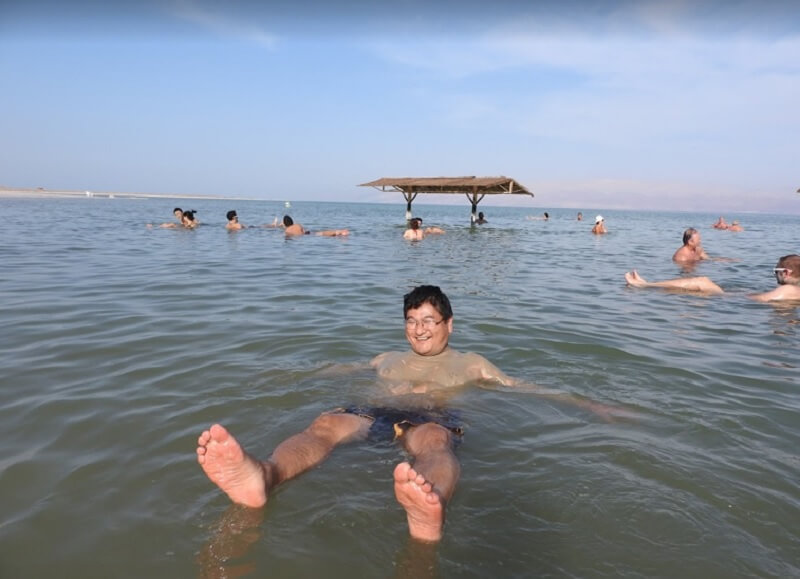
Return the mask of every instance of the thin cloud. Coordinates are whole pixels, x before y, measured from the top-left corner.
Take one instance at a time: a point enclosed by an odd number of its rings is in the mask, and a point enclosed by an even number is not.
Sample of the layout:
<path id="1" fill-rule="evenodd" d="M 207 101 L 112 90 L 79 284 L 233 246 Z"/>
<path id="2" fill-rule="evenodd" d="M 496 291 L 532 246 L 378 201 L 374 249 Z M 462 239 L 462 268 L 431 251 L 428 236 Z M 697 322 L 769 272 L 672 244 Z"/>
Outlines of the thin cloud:
<path id="1" fill-rule="evenodd" d="M 266 48 L 273 49 L 278 43 L 280 39 L 277 35 L 268 32 L 259 26 L 236 18 L 228 14 L 213 11 L 192 0 L 177 0 L 171 7 L 170 12 L 175 16 L 183 20 L 196 24 L 209 31 L 220 36 L 238 38 L 254 43 Z"/>
<path id="2" fill-rule="evenodd" d="M 544 172 L 559 180 L 546 183 L 526 182 L 547 197 L 574 199 L 577 207 L 592 200 L 603 206 L 670 206 L 666 199 L 681 198 L 680 206 L 712 208 L 722 200 L 730 207 L 740 196 L 742 209 L 752 202 L 754 190 L 765 207 L 780 208 L 786 189 L 786 174 L 794 173 L 800 118 L 795 104 L 800 101 L 800 30 L 768 26 L 777 20 L 764 17 L 751 27 L 743 21 L 747 3 L 737 3 L 732 14 L 720 13 L 720 5 L 697 6 L 687 2 L 660 2 L 591 14 L 573 14 L 563 11 L 488 22 L 480 32 L 462 39 L 424 40 L 412 43 L 374 42 L 369 47 L 407 76 L 408 84 L 426 86 L 440 113 L 438 120 L 449 128 L 469 130 L 476 134 L 501 135 L 531 154 L 526 163 L 507 155 L 505 161 L 520 178 Z M 579 171 L 569 159 L 580 158 Z"/>
<path id="3" fill-rule="evenodd" d="M 444 111 L 466 111 L 470 114 L 451 114 L 446 117 L 456 123 L 461 118 L 473 123 L 483 116 L 486 124 L 502 122 L 509 130 L 544 136 L 600 142 L 625 142 L 630 139 L 738 132 L 756 136 L 783 126 L 791 135 L 800 131 L 800 117 L 793 112 L 800 97 L 800 35 L 775 41 L 749 38 L 705 39 L 690 37 L 658 37 L 651 39 L 622 37 L 596 38 L 589 36 L 541 36 L 522 37 L 496 32 L 474 42 L 428 43 L 406 51 L 384 45 L 380 54 L 403 66 L 429 71 L 430 82 L 441 88 L 437 94 Z M 464 81 L 450 84 L 435 79 L 446 78 Z M 492 75 L 499 75 L 503 81 L 495 82 Z M 502 108 L 490 103 L 502 101 Z"/>
<path id="4" fill-rule="evenodd" d="M 695 48 L 701 64 L 703 53 L 716 44 L 750 47 L 787 41 L 793 49 L 800 34 L 800 5 L 780 0 L 766 4 L 749 0 L 656 0 L 598 1 L 591 3 L 565 1 L 557 3 L 518 3 L 500 4 L 496 10 L 470 22 L 468 33 L 436 35 L 419 33 L 411 42 L 403 42 L 403 31 L 387 40 L 371 39 L 366 43 L 378 56 L 392 62 L 457 78 L 533 65 L 601 74 L 622 70 L 630 71 L 634 65 L 644 72 L 680 60 L 669 58 L 672 47 Z M 747 55 L 739 51 L 736 61 L 748 62 Z"/>

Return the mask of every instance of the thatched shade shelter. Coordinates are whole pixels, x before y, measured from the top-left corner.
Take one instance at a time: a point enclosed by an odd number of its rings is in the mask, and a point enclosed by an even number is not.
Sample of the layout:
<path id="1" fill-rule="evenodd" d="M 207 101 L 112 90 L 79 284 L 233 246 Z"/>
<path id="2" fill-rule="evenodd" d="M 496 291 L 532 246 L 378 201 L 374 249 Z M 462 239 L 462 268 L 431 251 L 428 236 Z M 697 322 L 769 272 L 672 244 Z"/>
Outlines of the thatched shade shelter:
<path id="1" fill-rule="evenodd" d="M 360 186 L 370 186 L 382 191 L 394 191 L 402 193 L 407 202 L 406 219 L 411 219 L 411 204 L 418 194 L 465 194 L 472 206 L 471 219 L 473 223 L 477 220 L 477 205 L 486 195 L 507 194 L 534 195 L 513 179 L 504 176 L 496 177 L 482 177 L 468 176 L 463 177 L 404 178 L 383 178 L 370 182 L 361 184 Z"/>

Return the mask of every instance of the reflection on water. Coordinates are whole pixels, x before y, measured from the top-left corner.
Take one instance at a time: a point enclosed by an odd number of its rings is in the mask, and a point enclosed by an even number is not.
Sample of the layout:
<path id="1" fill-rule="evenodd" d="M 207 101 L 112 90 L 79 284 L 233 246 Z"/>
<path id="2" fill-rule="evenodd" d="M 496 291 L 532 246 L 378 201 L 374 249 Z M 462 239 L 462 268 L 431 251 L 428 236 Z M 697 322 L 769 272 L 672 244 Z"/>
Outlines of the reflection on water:
<path id="1" fill-rule="evenodd" d="M 263 537 L 264 509 L 254 509 L 231 505 L 224 512 L 220 518 L 209 531 L 208 540 L 197 555 L 198 577 L 212 579 L 231 579 L 248 576 L 259 576 L 269 574 L 269 568 L 259 569 L 251 550 Z M 392 563 L 395 569 L 394 578 L 399 579 L 422 579 L 438 577 L 437 556 L 438 545 L 414 540 L 409 538 L 397 552 Z"/>
<path id="2" fill-rule="evenodd" d="M 752 303 L 745 294 L 773 288 L 776 258 L 796 251 L 797 216 L 736 216 L 747 229 L 739 234 L 709 228 L 718 215 L 603 211 L 610 234 L 594 237 L 571 210 L 551 210 L 548 222 L 524 220 L 529 209 L 486 208 L 488 226 L 468 228 L 469 207 L 420 206 L 427 221 L 448 231 L 413 244 L 402 240 L 404 206 L 293 203 L 292 216 L 309 229 L 349 227 L 351 237 L 286 239 L 274 228 L 225 232 L 225 211 L 235 208 L 244 223 L 266 223 L 286 211 L 280 202 L 196 202 L 203 224 L 193 231 L 146 229 L 145 223 L 169 221 L 174 200 L 1 200 L 5 221 L 0 240 L 5 272 L 0 278 L 0 505 L 0 576 L 161 577 L 210 576 L 614 576 L 683 577 L 798 576 L 800 501 L 797 306 Z M 586 400 L 624 407 L 638 418 L 609 423 L 586 409 L 522 391 L 463 389 L 446 401 L 467 425 L 458 453 L 463 475 L 449 507 L 444 541 L 434 550 L 408 540 L 404 513 L 392 494 L 392 469 L 405 455 L 393 444 L 353 444 L 337 449 L 325 463 L 277 490 L 264 512 L 231 507 L 195 464 L 193 450 L 200 431 L 216 420 L 232 428 L 248 450 L 260 458 L 327 409 L 370 401 L 381 394 L 365 362 L 380 352 L 403 349 L 402 294 L 418 283 L 439 284 L 450 296 L 455 312 L 453 347 L 481 353 L 509 375 Z M 685 275 L 670 259 L 688 225 L 700 228 L 707 253 L 737 260 L 700 263 L 691 274 L 709 276 L 727 292 L 709 299 L 625 288 L 622 273 L 635 268 L 648 280 Z"/>
<path id="3" fill-rule="evenodd" d="M 395 579 L 431 579 L 439 576 L 437 566 L 437 545 L 409 539 L 405 544 L 404 548 L 398 553 L 395 563 L 396 570 Z"/>
<path id="4" fill-rule="evenodd" d="M 247 559 L 248 551 L 263 535 L 261 528 L 264 517 L 264 509 L 254 509 L 232 505 L 226 510 L 220 519 L 211 530 L 209 539 L 196 558 L 200 569 L 199 577 L 214 579 L 226 579 L 246 576 L 253 573 L 256 569 L 253 561 Z"/>

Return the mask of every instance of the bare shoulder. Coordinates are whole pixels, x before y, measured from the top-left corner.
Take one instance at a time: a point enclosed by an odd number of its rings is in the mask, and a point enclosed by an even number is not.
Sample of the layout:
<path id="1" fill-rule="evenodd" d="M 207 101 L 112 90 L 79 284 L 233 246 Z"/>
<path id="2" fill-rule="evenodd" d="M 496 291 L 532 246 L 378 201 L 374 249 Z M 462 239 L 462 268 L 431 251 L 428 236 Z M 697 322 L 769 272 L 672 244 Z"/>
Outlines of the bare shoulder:
<path id="1" fill-rule="evenodd" d="M 285 228 L 285 236 L 294 236 L 303 235 L 305 232 L 304 228 L 299 224 L 295 223 Z"/>
<path id="2" fill-rule="evenodd" d="M 676 262 L 687 262 L 695 260 L 694 254 L 685 247 L 687 246 L 681 246 L 673 255 L 672 260 Z"/>
<path id="3" fill-rule="evenodd" d="M 511 386 L 514 381 L 501 370 L 496 365 L 480 354 L 472 352 L 463 353 L 463 366 L 470 369 L 476 374 L 475 378 L 482 380 L 492 381 Z"/>
<path id="4" fill-rule="evenodd" d="M 385 352 L 376 356 L 371 360 L 370 359 L 369 365 L 374 368 L 379 366 L 386 362 L 390 356 L 394 356 L 401 353 L 397 352 L 388 351 L 390 352 Z"/>
<path id="5" fill-rule="evenodd" d="M 754 300 L 760 302 L 783 301 L 800 301 L 800 287 L 795 285 L 782 285 L 772 290 L 764 293 L 751 295 L 749 297 Z"/>

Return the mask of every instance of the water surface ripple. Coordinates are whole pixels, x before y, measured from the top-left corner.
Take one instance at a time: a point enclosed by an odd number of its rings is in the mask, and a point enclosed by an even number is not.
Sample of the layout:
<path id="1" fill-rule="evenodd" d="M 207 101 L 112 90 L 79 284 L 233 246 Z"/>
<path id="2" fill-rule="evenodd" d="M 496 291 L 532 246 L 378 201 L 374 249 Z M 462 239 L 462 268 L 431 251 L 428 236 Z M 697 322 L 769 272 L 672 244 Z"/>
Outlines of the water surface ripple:
<path id="1" fill-rule="evenodd" d="M 31 200 L 0 200 L 5 223 L 0 235 L 0 321 L 0 577 L 165 577 L 219 576 L 338 577 L 800 577 L 800 507 L 799 318 L 796 306 L 754 304 L 745 294 L 773 287 L 772 268 L 778 256 L 797 252 L 797 216 L 737 215 L 747 230 L 739 235 L 709 228 L 717 215 L 602 210 L 611 234 L 595 238 L 570 210 L 550 210 L 550 222 L 525 220 L 539 210 L 485 207 L 490 224 L 476 230 L 465 226 L 468 207 L 414 204 L 430 224 L 442 225 L 448 233 L 416 243 L 403 242 L 403 205 L 296 203 L 291 214 L 308 228 L 350 227 L 351 237 L 286 239 L 275 229 L 253 229 L 231 234 L 223 229 L 225 210 L 236 208 L 243 223 L 265 224 L 284 211 L 282 202 L 192 201 L 203 224 L 195 231 L 148 229 L 144 224 L 169 220 L 174 200 Z M 194 460 L 198 432 L 216 420 L 229 425 L 250 451 L 261 457 L 327 408 L 369 400 L 379 386 L 363 363 L 382 351 L 404 349 L 401 295 L 420 282 L 438 284 L 449 294 L 455 311 L 454 348 L 480 352 L 511 375 L 593 400 L 623 406 L 639 418 L 615 422 L 523 392 L 466 388 L 450 401 L 463 415 L 468 430 L 458 451 L 464 472 L 449 509 L 445 538 L 437 550 L 407 541 L 403 513 L 392 497 L 391 468 L 404 456 L 392 443 L 355 445 L 339 448 L 326 463 L 276 492 L 265 512 L 235 508 L 207 481 Z M 622 273 L 633 268 L 653 280 L 684 274 L 669 260 L 687 226 L 700 228 L 709 254 L 733 259 L 700 264 L 693 274 L 711 276 L 728 294 L 710 298 L 625 288 Z"/>

